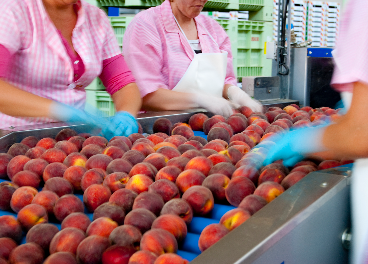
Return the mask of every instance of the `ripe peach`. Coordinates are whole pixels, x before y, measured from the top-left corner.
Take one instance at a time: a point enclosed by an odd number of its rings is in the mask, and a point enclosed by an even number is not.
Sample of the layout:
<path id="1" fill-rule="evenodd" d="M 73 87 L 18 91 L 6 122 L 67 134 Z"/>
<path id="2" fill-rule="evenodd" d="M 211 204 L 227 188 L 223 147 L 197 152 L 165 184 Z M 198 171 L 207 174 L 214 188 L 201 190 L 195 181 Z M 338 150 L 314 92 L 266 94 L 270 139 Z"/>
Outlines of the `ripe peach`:
<path id="1" fill-rule="evenodd" d="M 244 130 L 242 133 L 247 135 L 255 144 L 258 144 L 259 143 L 261 138 L 260 134 L 259 134 L 256 132 L 252 130 Z M 230 143 L 229 147 L 231 145 Z"/>
<path id="2" fill-rule="evenodd" d="M 87 171 L 84 167 L 76 166 L 70 166 L 70 167 L 66 169 L 63 175 L 63 178 L 67 180 L 72 185 L 74 190 L 82 190 L 81 185 L 81 181 L 83 176 L 86 172 Z"/>
<path id="3" fill-rule="evenodd" d="M 283 110 L 287 112 L 287 114 L 291 115 L 295 112 L 299 110 L 298 109 L 291 105 L 289 105 L 285 107 L 284 108 Z"/>
<path id="4" fill-rule="evenodd" d="M 36 188 L 38 188 L 40 184 L 41 179 L 40 178 L 37 174 L 31 171 L 20 171 L 13 176 L 12 181 L 17 185 L 20 187 L 24 186 L 28 186 Z"/>
<path id="5" fill-rule="evenodd" d="M 150 154 L 154 153 L 155 151 L 152 146 L 151 147 L 148 143 L 141 142 L 133 144 L 131 150 L 136 150 L 142 153 L 145 157 L 149 155 Z"/>
<path id="6" fill-rule="evenodd" d="M 232 178 L 227 187 L 225 190 L 225 194 L 227 199 L 230 204 L 234 206 L 238 206 L 243 199 L 247 196 L 253 193 L 255 189 L 255 185 L 254 184 L 249 178 L 243 177 L 234 177 L 236 178 Z"/>
<path id="7" fill-rule="evenodd" d="M 99 168 L 105 170 L 106 172 L 106 169 L 110 162 L 114 160 L 109 156 L 104 154 L 96 154 L 88 159 L 85 166 L 87 170 L 95 168 Z"/>
<path id="8" fill-rule="evenodd" d="M 182 137 L 177 135 L 176 137 L 176 141 L 177 145 L 174 144 L 170 142 L 166 141 L 159 143 L 154 146 L 154 149 L 157 153 L 157 150 L 161 148 L 161 147 L 165 147 L 166 146 L 171 147 L 175 149 L 179 148 L 176 146 L 179 145 L 183 145 L 181 144 L 186 142 L 187 141 L 181 142 L 177 140 L 181 140 L 179 139 L 184 138 L 186 141 L 186 138 Z M 175 137 L 168 137 L 169 141 L 171 141 L 175 140 Z"/>
<path id="9" fill-rule="evenodd" d="M 88 138 L 83 142 L 83 143 L 82 147 L 84 148 L 86 146 L 90 144 L 94 144 L 100 146 L 101 148 L 105 148 L 108 143 L 108 140 L 106 138 L 99 136 L 92 136 Z"/>
<path id="10" fill-rule="evenodd" d="M 155 193 L 161 196 L 163 199 L 165 203 L 174 198 L 178 198 L 180 197 L 180 193 L 178 188 L 174 183 L 169 180 L 165 179 L 159 179 L 149 186 L 148 191 L 148 192 Z"/>
<path id="11" fill-rule="evenodd" d="M 222 143 L 212 141 L 212 142 L 207 143 L 200 152 L 204 153 L 203 151 L 207 149 L 213 150 L 217 152 L 218 152 L 222 151 L 226 149 L 226 147 L 224 147 Z"/>
<path id="12" fill-rule="evenodd" d="M 191 169 L 187 169 L 180 173 L 175 182 L 179 190 L 183 193 L 187 191 L 190 187 L 197 185 L 201 185 L 204 180 L 206 177 L 203 173 L 198 170 Z"/>
<path id="13" fill-rule="evenodd" d="M 188 139 L 193 136 L 194 136 L 194 132 L 193 131 L 190 127 L 184 126 L 178 126 L 176 127 L 172 130 L 171 135 L 179 135 L 183 136 L 187 139 Z"/>
<path id="14" fill-rule="evenodd" d="M 45 261 L 44 260 L 44 264 L 77 264 L 77 261 L 74 255 L 68 252 L 57 252 L 47 257 Z"/>
<path id="15" fill-rule="evenodd" d="M 166 164 L 168 160 L 163 154 L 157 153 L 152 153 L 145 158 L 143 162 L 147 162 L 151 164 L 158 170 L 159 170 L 166 166 Z"/>
<path id="16" fill-rule="evenodd" d="M 44 252 L 41 247 L 37 244 L 33 243 L 25 243 L 15 248 L 10 254 L 9 259 L 9 263 L 25 263 L 40 264 L 43 262 L 44 258 Z"/>
<path id="17" fill-rule="evenodd" d="M 37 175 L 41 177 L 43 174 L 45 168 L 49 163 L 46 161 L 42 159 L 37 158 L 29 161 L 24 165 L 23 169 L 29 171 L 36 173 Z"/>
<path id="18" fill-rule="evenodd" d="M 161 215 L 170 214 L 176 215 L 183 219 L 186 224 L 189 224 L 192 220 L 193 216 L 193 212 L 191 207 L 188 202 L 184 200 L 179 198 L 175 198 L 166 203 L 161 211 Z"/>
<path id="19" fill-rule="evenodd" d="M 207 140 L 210 141 L 214 140 L 215 139 L 219 139 L 223 140 L 227 142 L 229 142 L 230 138 L 230 134 L 229 133 L 225 128 L 221 127 L 215 127 L 213 126 L 208 133 Z"/>
<path id="20" fill-rule="evenodd" d="M 261 119 L 257 119 L 259 120 L 255 120 L 252 124 L 258 125 L 259 126 L 265 131 L 270 124 L 268 121 Z"/>
<path id="21" fill-rule="evenodd" d="M 224 128 L 228 133 L 230 137 L 233 136 L 234 132 L 233 128 L 227 123 L 224 120 L 223 122 L 219 122 L 215 124 L 211 127 L 210 131 L 215 128 Z M 221 134 L 219 134 L 213 134 L 212 137 L 214 139 L 219 137 L 216 136 Z M 208 136 L 211 134 L 208 134 L 207 139 L 208 141 L 212 141 L 208 139 Z M 226 133 L 223 134 L 227 135 Z"/>
<path id="22" fill-rule="evenodd" d="M 36 147 L 41 147 L 47 150 L 48 149 L 53 148 L 55 146 L 56 142 L 57 141 L 51 138 L 47 137 L 45 138 L 43 138 L 37 142 Z"/>
<path id="23" fill-rule="evenodd" d="M 247 196 L 241 201 L 241 202 L 238 207 L 239 208 L 247 211 L 252 215 L 265 206 L 268 202 L 262 197 L 257 195 L 252 194 Z"/>
<path id="24" fill-rule="evenodd" d="M 73 194 L 73 187 L 71 183 L 65 179 L 63 178 L 55 177 L 46 181 L 43 190 L 46 190 L 54 192 L 60 197 L 67 194 Z"/>
<path id="25" fill-rule="evenodd" d="M 154 228 L 158 228 L 163 229 L 170 232 L 175 237 L 178 242 L 182 241 L 186 237 L 187 233 L 187 228 L 186 224 L 182 218 L 176 215 L 172 214 L 165 214 L 160 216 L 154 221 L 152 225 L 152 229 Z"/>
<path id="26" fill-rule="evenodd" d="M 202 113 L 199 113 L 192 115 L 189 120 L 189 122 L 188 122 L 191 128 L 196 131 L 203 131 L 203 124 L 209 117 L 206 115 Z"/>
<path id="27" fill-rule="evenodd" d="M 108 147 L 112 147 L 119 148 L 124 153 L 128 151 L 129 151 L 132 146 L 132 144 L 128 137 L 127 139 L 125 136 L 125 139 L 118 139 L 110 140 L 110 141 L 107 145 L 107 149 Z"/>
<path id="28" fill-rule="evenodd" d="M 139 143 L 146 143 L 152 147 L 154 147 L 155 144 L 151 141 L 148 139 L 144 137 L 142 138 L 138 138 L 137 141 L 136 139 L 132 145 L 132 147 Z"/>
<path id="29" fill-rule="evenodd" d="M 275 121 L 279 119 L 283 119 L 284 118 L 289 120 L 292 121 L 292 117 L 288 114 L 286 113 L 282 113 L 278 115 L 277 115 L 274 120 Z"/>
<path id="30" fill-rule="evenodd" d="M 18 213 L 18 214 L 17 218 L 23 229 L 27 231 L 34 226 L 38 224 L 46 223 L 48 222 L 48 218 L 46 209 L 42 206 L 37 204 L 29 204 L 21 209 Z"/>
<path id="31" fill-rule="evenodd" d="M 175 166 L 167 166 L 158 171 L 158 172 L 155 177 L 156 182 L 157 181 L 162 179 L 166 179 L 170 181 L 175 183 L 176 179 L 181 172 L 182 170 Z"/>
<path id="32" fill-rule="evenodd" d="M 239 226 L 251 217 L 251 215 L 248 211 L 238 208 L 234 209 L 233 209 L 227 212 L 222 216 L 220 220 L 220 224 L 224 225 L 230 231 L 234 229 Z"/>
<path id="33" fill-rule="evenodd" d="M 189 161 L 189 159 L 185 157 L 179 156 L 181 157 L 176 157 L 169 160 L 167 163 L 166 167 L 173 166 L 178 168 L 182 171 L 183 171 L 186 165 Z"/>
<path id="34" fill-rule="evenodd" d="M 200 157 L 196 157 L 190 160 L 185 167 L 185 170 L 189 170 L 192 169 L 197 170 L 201 172 L 206 176 L 207 176 L 210 170 L 213 166 L 213 164 L 211 160 L 205 157 L 199 156 Z"/>
<path id="35" fill-rule="evenodd" d="M 301 165 L 303 166 L 298 166 L 291 170 L 291 172 L 294 172 L 299 171 L 305 173 L 303 174 L 307 174 L 309 173 L 317 170 L 318 169 L 314 166 L 310 165 Z"/>
<path id="36" fill-rule="evenodd" d="M 198 215 L 204 215 L 208 213 L 213 209 L 214 203 L 214 198 L 211 191 L 207 188 L 203 186 L 192 186 L 183 194 L 182 199 L 183 199 L 189 203 L 192 208 L 194 213 Z"/>
<path id="37" fill-rule="evenodd" d="M 242 106 L 237 110 L 239 110 L 241 114 L 242 114 L 248 118 L 252 113 L 253 115 L 253 111 L 251 110 L 252 109 L 246 106 Z"/>
<path id="38" fill-rule="evenodd" d="M 83 231 L 84 232 L 86 232 L 87 229 L 91 222 L 91 221 L 87 215 L 81 212 L 70 213 L 62 222 L 61 225 L 61 229 L 69 228 L 70 227 L 77 228 Z"/>
<path id="39" fill-rule="evenodd" d="M 293 128 L 297 128 L 309 126 L 311 125 L 311 122 L 308 120 L 300 120 L 296 122 L 295 122 L 293 126 Z"/>
<path id="40" fill-rule="evenodd" d="M 313 110 L 313 108 L 309 106 L 305 106 L 300 109 L 301 110 L 302 110 L 308 113 L 309 111 Z"/>
<path id="41" fill-rule="evenodd" d="M 148 190 L 148 188 L 153 182 L 153 180 L 149 177 L 143 174 L 135 174 L 137 175 L 132 176 L 127 183 L 125 188 L 128 189 L 129 189 L 139 194 Z"/>
<path id="42" fill-rule="evenodd" d="M 203 127 L 203 131 L 205 134 L 206 135 L 208 134 L 213 125 L 215 125 L 215 124 L 223 121 L 224 123 L 224 120 L 220 120 L 220 119 L 216 117 L 212 117 L 210 118 L 205 121 L 204 120 Z"/>
<path id="43" fill-rule="evenodd" d="M 208 142 L 206 139 L 200 136 L 194 136 L 190 138 L 189 137 L 189 141 L 190 141 L 194 140 L 199 142 L 202 146 L 206 145 Z"/>
<path id="44" fill-rule="evenodd" d="M 103 150 L 102 154 L 106 155 L 112 158 L 113 159 L 117 159 L 122 157 L 125 152 L 121 148 L 114 146 L 108 146 Z"/>
<path id="45" fill-rule="evenodd" d="M 136 140 L 143 138 L 144 138 L 146 137 L 139 133 L 134 133 L 130 135 L 129 134 L 128 139 L 131 141 L 132 145 L 133 146 Z"/>
<path id="46" fill-rule="evenodd" d="M 57 162 L 62 163 L 66 157 L 67 156 L 65 152 L 59 149 L 55 148 L 51 148 L 49 149 L 48 149 L 42 154 L 40 158 L 44 159 L 45 160 L 50 163 L 52 163 Z"/>
<path id="47" fill-rule="evenodd" d="M 110 233 L 109 240 L 112 245 L 116 244 L 120 246 L 128 247 L 132 247 L 136 249 L 137 250 L 139 250 L 140 241 L 142 237 L 142 235 L 138 228 L 135 227 L 131 225 L 122 225 L 116 228 Z"/>
<path id="48" fill-rule="evenodd" d="M 188 264 L 189 262 L 178 255 L 173 253 L 165 253 L 156 258 L 154 264 Z"/>
<path id="49" fill-rule="evenodd" d="M 277 134 L 274 132 L 268 132 L 270 133 L 266 133 L 262 136 L 261 141 L 262 143 L 262 141 L 266 141 L 270 140 L 271 137 Z"/>
<path id="50" fill-rule="evenodd" d="M 215 201 L 224 201 L 226 198 L 225 194 L 225 190 L 227 187 L 230 181 L 230 179 L 226 176 L 222 174 L 216 173 L 218 174 L 212 174 L 210 175 L 203 181 L 202 186 L 203 186 L 209 189 L 212 193 L 214 197 Z"/>
<path id="51" fill-rule="evenodd" d="M 53 213 L 54 207 L 59 197 L 56 193 L 52 192 L 53 191 L 43 190 L 45 191 L 41 191 L 35 195 L 32 201 L 32 204 L 37 204 L 43 206 L 46 210 L 49 216 L 54 214 Z"/>
<path id="52" fill-rule="evenodd" d="M 70 154 L 64 159 L 63 164 L 67 166 L 67 167 L 76 166 L 85 167 L 85 165 L 87 161 L 87 157 L 84 155 L 80 153 L 75 152 Z M 92 146 L 91 144 L 90 146 Z"/>
<path id="53" fill-rule="evenodd" d="M 15 174 L 23 170 L 25 164 L 31 159 L 23 155 L 19 155 L 11 159 L 7 165 L 6 170 L 7 168 L 7 174 L 10 180 L 12 179 Z"/>
<path id="54" fill-rule="evenodd" d="M 74 136 L 76 136 L 79 134 L 76 131 L 70 128 L 64 128 L 66 129 L 62 129 L 56 136 L 55 139 L 56 141 L 60 141 L 67 140 Z"/>
<path id="55" fill-rule="evenodd" d="M 150 251 L 157 255 L 161 255 L 165 253 L 176 253 L 178 246 L 177 242 L 174 236 L 169 232 L 163 229 L 152 229 L 143 234 L 140 245 L 140 249 Z"/>
<path id="56" fill-rule="evenodd" d="M 202 156 L 203 158 L 204 156 L 204 154 L 200 151 L 196 149 L 191 149 L 189 150 L 188 150 L 183 153 L 182 153 L 181 157 L 184 157 L 189 159 L 190 160 L 196 157 Z M 189 162 L 188 160 L 187 164 Z"/>
<path id="57" fill-rule="evenodd" d="M 128 137 L 122 136 L 116 136 L 112 138 L 111 138 L 109 143 L 115 140 L 116 139 L 122 140 L 129 148 L 129 150 L 132 146 L 132 143 Z"/>
<path id="58" fill-rule="evenodd" d="M 222 162 L 224 163 L 220 163 L 213 166 L 210 171 L 209 174 L 210 175 L 218 173 L 223 174 L 230 178 L 236 169 L 234 165 L 229 162 Z"/>
<path id="59" fill-rule="evenodd" d="M 128 264 L 143 264 L 141 263 L 148 264 L 154 264 L 154 263 L 157 258 L 156 254 L 146 250 L 139 250 L 130 257 L 129 262 Z"/>
<path id="60" fill-rule="evenodd" d="M 127 189 L 120 189 L 116 191 L 110 196 L 109 202 L 117 205 L 123 208 L 125 212 L 125 213 L 129 212 L 132 208 L 134 201 L 138 194 L 131 190 Z"/>
<path id="61" fill-rule="evenodd" d="M 281 132 L 285 130 L 281 127 L 277 125 L 270 125 L 266 130 L 264 133 L 264 135 L 265 135 L 272 132 L 273 133 Z"/>
<path id="62" fill-rule="evenodd" d="M 143 192 L 138 195 L 134 201 L 133 205 L 133 209 L 143 208 L 148 210 L 155 214 L 156 216 L 159 215 L 161 210 L 164 205 L 164 201 L 162 197 L 159 194 L 151 192 Z"/>
<path id="63" fill-rule="evenodd" d="M 272 125 L 274 125 L 279 126 L 285 130 L 287 130 L 293 125 L 291 121 L 287 119 L 278 119 L 278 120 L 272 123 Z M 286 122 L 288 121 L 291 122 L 291 125 L 288 125 L 290 124 Z"/>
<path id="64" fill-rule="evenodd" d="M 93 156 L 93 155 L 100 154 L 102 153 L 104 148 L 98 145 L 94 144 L 89 144 L 82 148 L 82 151 L 81 149 L 80 154 L 84 155 L 87 159 Z"/>
<path id="65" fill-rule="evenodd" d="M 105 174 L 104 174 L 103 170 L 99 169 L 95 168 L 97 169 L 91 169 L 85 172 L 81 179 L 80 185 L 83 192 L 90 186 L 94 184 L 101 184 L 104 182 L 104 178 Z"/>
<path id="66" fill-rule="evenodd" d="M 317 170 L 317 166 L 318 167 L 316 163 L 310 160 L 305 160 L 301 161 L 295 164 L 293 168 L 295 168 L 299 166 L 308 165 L 315 167 L 316 171 Z"/>
<path id="67" fill-rule="evenodd" d="M 69 252 L 75 255 L 77 250 L 78 245 L 81 243 L 86 236 L 85 235 L 80 229 L 70 227 L 64 229 L 60 231 L 55 235 L 51 241 L 49 250 L 51 255 L 52 254 L 58 252 Z"/>
<path id="68" fill-rule="evenodd" d="M 183 144 L 178 147 L 178 151 L 182 154 L 189 150 L 197 150 L 194 146 L 186 144 Z"/>
<path id="69" fill-rule="evenodd" d="M 258 185 L 260 185 L 262 183 L 267 181 L 271 181 L 279 183 L 285 178 L 285 175 L 281 170 L 277 169 L 265 169 L 260 175 L 258 179 Z"/>
<path id="70" fill-rule="evenodd" d="M 259 185 L 254 192 L 254 194 L 262 197 L 268 202 L 270 202 L 278 196 L 282 194 L 284 192 L 284 188 L 278 183 L 276 182 L 268 181 Z"/>
<path id="71" fill-rule="evenodd" d="M 268 165 L 267 165 L 260 170 L 260 172 L 261 174 L 264 170 L 269 169 L 277 169 L 283 172 L 284 176 L 285 175 L 289 174 L 289 169 L 282 164 L 276 163 L 272 163 Z"/>
<path id="72" fill-rule="evenodd" d="M 299 171 L 295 171 L 293 172 L 292 172 L 284 178 L 282 182 L 281 183 L 282 187 L 286 190 L 295 184 L 307 175 L 306 173 Z"/>
<path id="73" fill-rule="evenodd" d="M 105 202 L 97 207 L 94 212 L 93 215 L 93 220 L 95 220 L 98 218 L 103 217 L 107 217 L 111 219 L 117 223 L 119 225 L 125 224 L 124 223 L 125 213 L 122 207 L 119 206 L 115 204 L 107 202 Z"/>
<path id="74" fill-rule="evenodd" d="M 5 179 L 7 175 L 7 167 L 10 161 L 13 157 L 11 155 L 4 153 L 0 153 L 0 179 Z"/>
<path id="75" fill-rule="evenodd" d="M 155 133 L 154 134 L 161 137 L 165 139 L 169 137 L 169 135 L 165 133 L 159 132 Z"/>
<path id="76" fill-rule="evenodd" d="M 23 186 L 16 189 L 12 196 L 10 203 L 10 206 L 13 211 L 17 213 L 24 207 L 27 205 L 31 204 L 32 201 L 34 197 L 38 192 L 35 188 L 27 186 Z"/>
<path id="77" fill-rule="evenodd" d="M 259 177 L 259 173 L 257 169 L 258 168 L 253 165 L 248 165 L 250 164 L 241 166 L 235 170 L 231 177 L 231 179 L 239 177 L 245 177 L 249 179 L 255 184 L 257 184 Z"/>
<path id="78" fill-rule="evenodd" d="M 171 158 L 179 157 L 181 154 L 178 150 L 172 147 L 168 146 L 164 146 L 160 148 L 155 152 L 162 154 L 167 157 L 168 160 L 173 159 Z"/>
<path id="79" fill-rule="evenodd" d="M 231 143 L 235 141 L 241 141 L 245 143 L 251 148 L 253 148 L 255 145 L 254 141 L 247 136 L 246 134 L 242 133 L 237 133 L 239 134 L 235 134 L 230 140 L 230 144 Z"/>
<path id="80" fill-rule="evenodd" d="M 10 215 L 4 215 L 0 216 L 0 238 L 7 237 L 12 239 L 17 243 L 21 242 L 22 234 L 22 229 L 20 224 L 14 216 Z"/>
<path id="81" fill-rule="evenodd" d="M 61 222 L 70 214 L 76 212 L 84 212 L 84 208 L 83 203 L 78 197 L 72 194 L 68 194 L 59 198 L 56 203 L 54 209 L 54 214 L 57 219 Z"/>
<path id="82" fill-rule="evenodd" d="M 272 123 L 273 122 L 275 118 L 279 113 L 275 111 L 269 111 L 265 113 L 266 116 L 269 123 Z"/>
<path id="83" fill-rule="evenodd" d="M 68 141 L 60 141 L 56 143 L 54 147 L 61 150 L 67 154 L 65 155 L 68 155 L 74 152 L 78 152 L 78 149 L 76 145 Z"/>
<path id="84" fill-rule="evenodd" d="M 107 217 L 99 217 L 91 223 L 88 227 L 86 232 L 87 236 L 94 236 L 92 235 L 102 236 L 108 238 L 111 233 L 118 225 L 116 222 L 111 219 Z"/>
<path id="85" fill-rule="evenodd" d="M 92 185 L 88 187 L 85 191 L 83 195 L 83 201 L 86 207 L 90 212 L 94 212 L 94 210 L 102 204 L 109 201 L 110 195 L 111 197 L 111 192 L 109 188 L 105 186 L 98 184 L 92 184 Z"/>
<path id="86" fill-rule="evenodd" d="M 39 141 L 36 137 L 32 136 L 29 136 L 25 138 L 19 143 L 25 144 L 23 145 L 26 145 L 31 148 L 35 147 L 38 141 Z"/>
<path id="87" fill-rule="evenodd" d="M 208 157 L 208 159 L 213 163 L 211 164 L 216 165 L 220 163 L 231 163 L 230 159 L 226 156 L 222 154 L 218 153 L 217 154 L 213 154 Z M 221 153 L 227 151 L 225 150 L 226 151 L 221 151 Z"/>
<path id="88" fill-rule="evenodd" d="M 27 233 L 26 238 L 26 242 L 28 243 L 32 243 L 32 242 L 37 244 L 43 249 L 45 253 L 48 253 L 50 244 L 53 238 L 59 231 L 59 230 L 55 225 L 47 223 L 41 223 L 43 224 L 38 224 L 32 227 Z"/>
<path id="89" fill-rule="evenodd" d="M 30 147 L 24 144 L 20 143 L 14 143 L 9 149 L 7 153 L 8 154 L 14 157 L 20 155 L 25 155 L 26 153 L 30 148 Z"/>
<path id="90" fill-rule="evenodd" d="M 239 133 L 245 130 L 248 124 L 247 119 L 239 116 L 233 115 L 234 116 L 230 116 L 227 120 L 227 122 L 231 127 L 234 133 Z"/>
<path id="91" fill-rule="evenodd" d="M 10 254 L 13 249 L 17 247 L 17 243 L 12 239 L 7 237 L 4 237 L 0 238 L 0 259 L 8 260 Z M 6 261 L 5 264 L 7 263 Z"/>
<path id="92" fill-rule="evenodd" d="M 113 173 L 106 176 L 103 182 L 103 185 L 107 187 L 111 190 L 112 193 L 120 189 L 125 188 L 126 184 L 130 178 L 126 173 L 122 172 L 115 172 L 117 173 Z"/>
<path id="93" fill-rule="evenodd" d="M 62 178 L 67 168 L 67 166 L 62 163 L 58 162 L 53 162 L 55 163 L 51 163 L 46 166 L 43 173 L 43 179 L 45 182 L 54 177 L 58 177 Z"/>
<path id="94" fill-rule="evenodd" d="M 226 227 L 220 224 L 210 224 L 204 228 L 201 234 L 199 239 L 198 244 L 199 247 L 202 252 L 204 251 L 214 244 L 227 234 L 229 231 Z"/>
<path id="95" fill-rule="evenodd" d="M 154 122 L 153 127 L 153 131 L 154 133 L 161 132 L 166 134 L 169 135 L 171 131 L 172 127 L 172 123 L 169 119 L 165 118 L 159 118 Z"/>
<path id="96" fill-rule="evenodd" d="M 110 162 L 106 169 L 106 173 L 109 174 L 117 172 L 123 172 L 129 174 L 129 173 L 133 166 L 132 163 L 127 160 L 123 158 L 119 159 L 116 159 Z M 124 156 L 126 154 L 125 152 Z"/>
<path id="97" fill-rule="evenodd" d="M 160 143 L 160 147 L 161 145 L 164 146 L 165 144 L 166 143 L 170 143 L 178 147 L 183 144 L 187 142 L 188 140 L 187 138 L 181 135 L 173 135 L 165 139 L 163 143 Z M 155 147 L 156 151 L 157 150 L 159 146 L 157 144 Z M 187 128 L 186 126 L 182 126 L 182 127 L 186 127 Z M 172 145 L 167 145 L 170 146 Z"/>
<path id="98" fill-rule="evenodd" d="M 127 214 L 124 221 L 124 225 L 131 225 L 137 228 L 143 234 L 151 228 L 153 222 L 156 218 L 155 214 L 148 210 L 143 208 L 139 208 L 131 211 Z"/>
<path id="99" fill-rule="evenodd" d="M 194 149 L 200 150 L 204 147 L 203 146 L 199 141 L 195 140 L 190 140 L 186 142 L 182 145 L 180 146 L 186 145 L 190 145 L 194 147 L 196 148 Z"/>
<path id="100" fill-rule="evenodd" d="M 325 160 L 321 162 L 318 166 L 318 170 L 322 170 L 331 168 L 336 167 L 341 165 L 341 163 L 339 161 L 335 160 Z"/>
<path id="101" fill-rule="evenodd" d="M 11 199 L 13 194 L 18 187 L 17 185 L 11 182 L 0 182 L 0 210 L 2 210 L 6 211 L 11 209 L 10 204 Z"/>
<path id="102" fill-rule="evenodd" d="M 79 152 L 82 148 L 83 143 L 85 140 L 85 138 L 80 136 L 74 136 L 70 138 L 69 137 L 68 142 L 73 143 L 77 148 Z"/>
<path id="103" fill-rule="evenodd" d="M 101 263 L 102 259 L 102 255 L 103 253 L 110 245 L 108 238 L 100 236 L 95 235 L 87 237 L 81 241 L 77 248 L 76 256 L 77 256 L 78 263 L 83 264 L 97 264 Z"/>
<path id="104" fill-rule="evenodd" d="M 228 157 L 229 161 L 235 165 L 243 156 L 243 155 L 237 148 L 233 147 L 229 147 L 227 150 L 219 152 L 219 154 L 221 154 L 227 157 Z"/>
<path id="105" fill-rule="evenodd" d="M 147 139 L 153 142 L 154 144 L 155 145 L 164 141 L 164 138 L 160 136 L 155 134 L 150 134 L 152 135 L 147 136 Z"/>
<path id="106" fill-rule="evenodd" d="M 147 176 L 152 179 L 154 179 L 157 173 L 157 169 L 151 164 L 147 162 L 144 162 L 134 165 L 129 173 L 130 178 L 131 177 L 138 174 L 142 174 Z"/>

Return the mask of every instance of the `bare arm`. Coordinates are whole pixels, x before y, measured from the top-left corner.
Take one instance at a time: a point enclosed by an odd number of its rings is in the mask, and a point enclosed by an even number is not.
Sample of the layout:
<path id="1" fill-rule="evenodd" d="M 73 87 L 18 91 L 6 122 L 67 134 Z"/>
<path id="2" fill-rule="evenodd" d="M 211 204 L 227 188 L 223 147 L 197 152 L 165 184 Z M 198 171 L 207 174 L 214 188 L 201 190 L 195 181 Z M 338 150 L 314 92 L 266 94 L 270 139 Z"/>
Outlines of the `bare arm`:
<path id="1" fill-rule="evenodd" d="M 138 87 L 135 83 L 130 83 L 112 95 L 112 98 L 114 102 L 116 111 L 125 111 L 136 117 L 137 113 L 140 109 L 142 104 L 142 101 Z"/>

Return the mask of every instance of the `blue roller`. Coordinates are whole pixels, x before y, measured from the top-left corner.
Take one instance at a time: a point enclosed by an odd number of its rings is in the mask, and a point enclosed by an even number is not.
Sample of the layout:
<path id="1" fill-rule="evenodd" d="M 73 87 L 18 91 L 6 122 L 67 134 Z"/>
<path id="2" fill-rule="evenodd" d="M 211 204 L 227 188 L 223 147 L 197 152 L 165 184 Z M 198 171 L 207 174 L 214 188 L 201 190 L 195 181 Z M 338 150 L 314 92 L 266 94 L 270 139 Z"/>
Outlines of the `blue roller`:
<path id="1" fill-rule="evenodd" d="M 200 236 L 197 234 L 188 233 L 181 246 L 180 247 L 181 250 L 184 251 L 196 254 L 200 254 L 201 252 L 198 246 L 198 241 Z"/>
<path id="2" fill-rule="evenodd" d="M 178 249 L 177 254 L 180 256 L 184 259 L 189 260 L 187 261 L 191 261 L 199 255 L 197 254 L 195 254 L 188 252 L 180 250 L 179 251 Z"/>
<path id="3" fill-rule="evenodd" d="M 196 234 L 201 234 L 202 230 L 207 226 L 210 224 L 219 223 L 219 220 L 207 218 L 201 217 L 193 217 L 192 221 L 191 222 L 188 226 L 188 232 Z"/>
<path id="4" fill-rule="evenodd" d="M 193 131 L 195 136 L 199 136 L 207 140 L 207 135 L 205 135 L 203 131 Z"/>
<path id="5" fill-rule="evenodd" d="M 208 217 L 212 219 L 215 219 L 220 220 L 223 215 L 227 212 L 231 210 L 236 208 L 236 207 L 229 205 L 225 205 L 215 204 L 213 210 L 209 213 Z"/>

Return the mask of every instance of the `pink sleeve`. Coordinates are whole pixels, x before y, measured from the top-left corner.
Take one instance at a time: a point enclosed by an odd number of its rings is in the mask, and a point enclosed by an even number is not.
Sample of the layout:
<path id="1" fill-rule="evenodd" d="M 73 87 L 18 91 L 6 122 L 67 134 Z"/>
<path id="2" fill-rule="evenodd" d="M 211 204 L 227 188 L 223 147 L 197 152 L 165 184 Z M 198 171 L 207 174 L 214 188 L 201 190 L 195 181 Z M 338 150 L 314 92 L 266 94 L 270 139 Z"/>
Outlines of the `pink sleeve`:
<path id="1" fill-rule="evenodd" d="M 350 0 L 347 4 L 340 27 L 340 33 L 337 41 L 336 48 L 334 52 L 335 68 L 331 83 L 334 88 L 339 91 L 352 91 L 353 83 L 359 81 L 363 82 L 368 84 L 368 16 L 367 17 L 368 4 L 368 0 Z"/>
<path id="2" fill-rule="evenodd" d="M 103 69 L 101 75 L 99 76 L 102 82 L 106 88 L 106 91 L 111 95 L 118 91 L 125 86 L 130 83 L 136 82 L 123 57 L 121 53 L 120 54 L 108 59 L 103 60 Z"/>
<path id="3" fill-rule="evenodd" d="M 1 57 L 0 64 L 0 78 L 6 78 L 9 70 L 10 65 L 11 57 L 12 56 L 9 50 L 4 46 L 0 44 L 0 59 Z"/>

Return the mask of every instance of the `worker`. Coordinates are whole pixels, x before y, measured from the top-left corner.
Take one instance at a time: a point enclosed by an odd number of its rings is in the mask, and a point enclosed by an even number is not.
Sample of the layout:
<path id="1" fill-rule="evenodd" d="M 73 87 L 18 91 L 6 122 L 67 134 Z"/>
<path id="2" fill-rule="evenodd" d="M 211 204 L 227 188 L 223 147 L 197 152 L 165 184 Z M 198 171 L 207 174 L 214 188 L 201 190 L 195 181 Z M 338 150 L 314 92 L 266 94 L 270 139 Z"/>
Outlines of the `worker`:
<path id="1" fill-rule="evenodd" d="M 104 12 L 98 8 L 82 0 L 3 0 L 0 15 L 0 78 L 0 128 L 7 128 L 55 121 L 78 122 L 95 125 L 102 128 L 103 133 L 107 138 L 116 135 L 128 135 L 138 131 L 138 125 L 135 117 L 141 106 L 141 98 L 134 78 L 126 64 L 120 50 L 112 28 Z M 83 111 L 86 99 L 85 87 L 89 85 L 98 75 L 111 95 L 117 112 L 110 120 L 91 115 Z"/>
<path id="2" fill-rule="evenodd" d="M 233 114 L 233 108 L 246 105 L 256 112 L 262 111 L 262 105 L 236 86 L 237 84 L 233 69 L 231 47 L 230 40 L 223 28 L 213 18 L 200 14 L 207 0 L 165 0 L 161 5 L 138 13 L 128 26 L 123 38 L 123 54 L 137 82 L 142 98 L 143 109 L 151 111 L 174 110 L 182 110 L 201 107 L 215 114 L 226 116 Z"/>
<path id="3" fill-rule="evenodd" d="M 367 120 L 368 108 L 368 27 L 368 17 L 366 13 L 368 9 L 368 0 L 349 0 L 345 8 L 340 28 L 340 32 L 334 53 L 335 68 L 331 84 L 337 90 L 344 93 L 342 97 L 346 106 L 351 106 L 342 117 L 329 125 L 320 127 L 308 127 L 295 130 L 281 135 L 275 139 L 276 144 L 270 148 L 265 160 L 264 165 L 268 164 L 276 160 L 284 160 L 284 164 L 291 166 L 306 155 L 316 152 L 325 151 L 337 158 L 347 157 L 351 159 L 357 159 L 353 166 L 351 189 L 352 199 L 352 246 L 351 263 L 359 264 L 368 262 L 368 213 L 367 209 L 368 193 L 368 124 Z M 350 92 L 351 102 L 346 99 Z"/>

